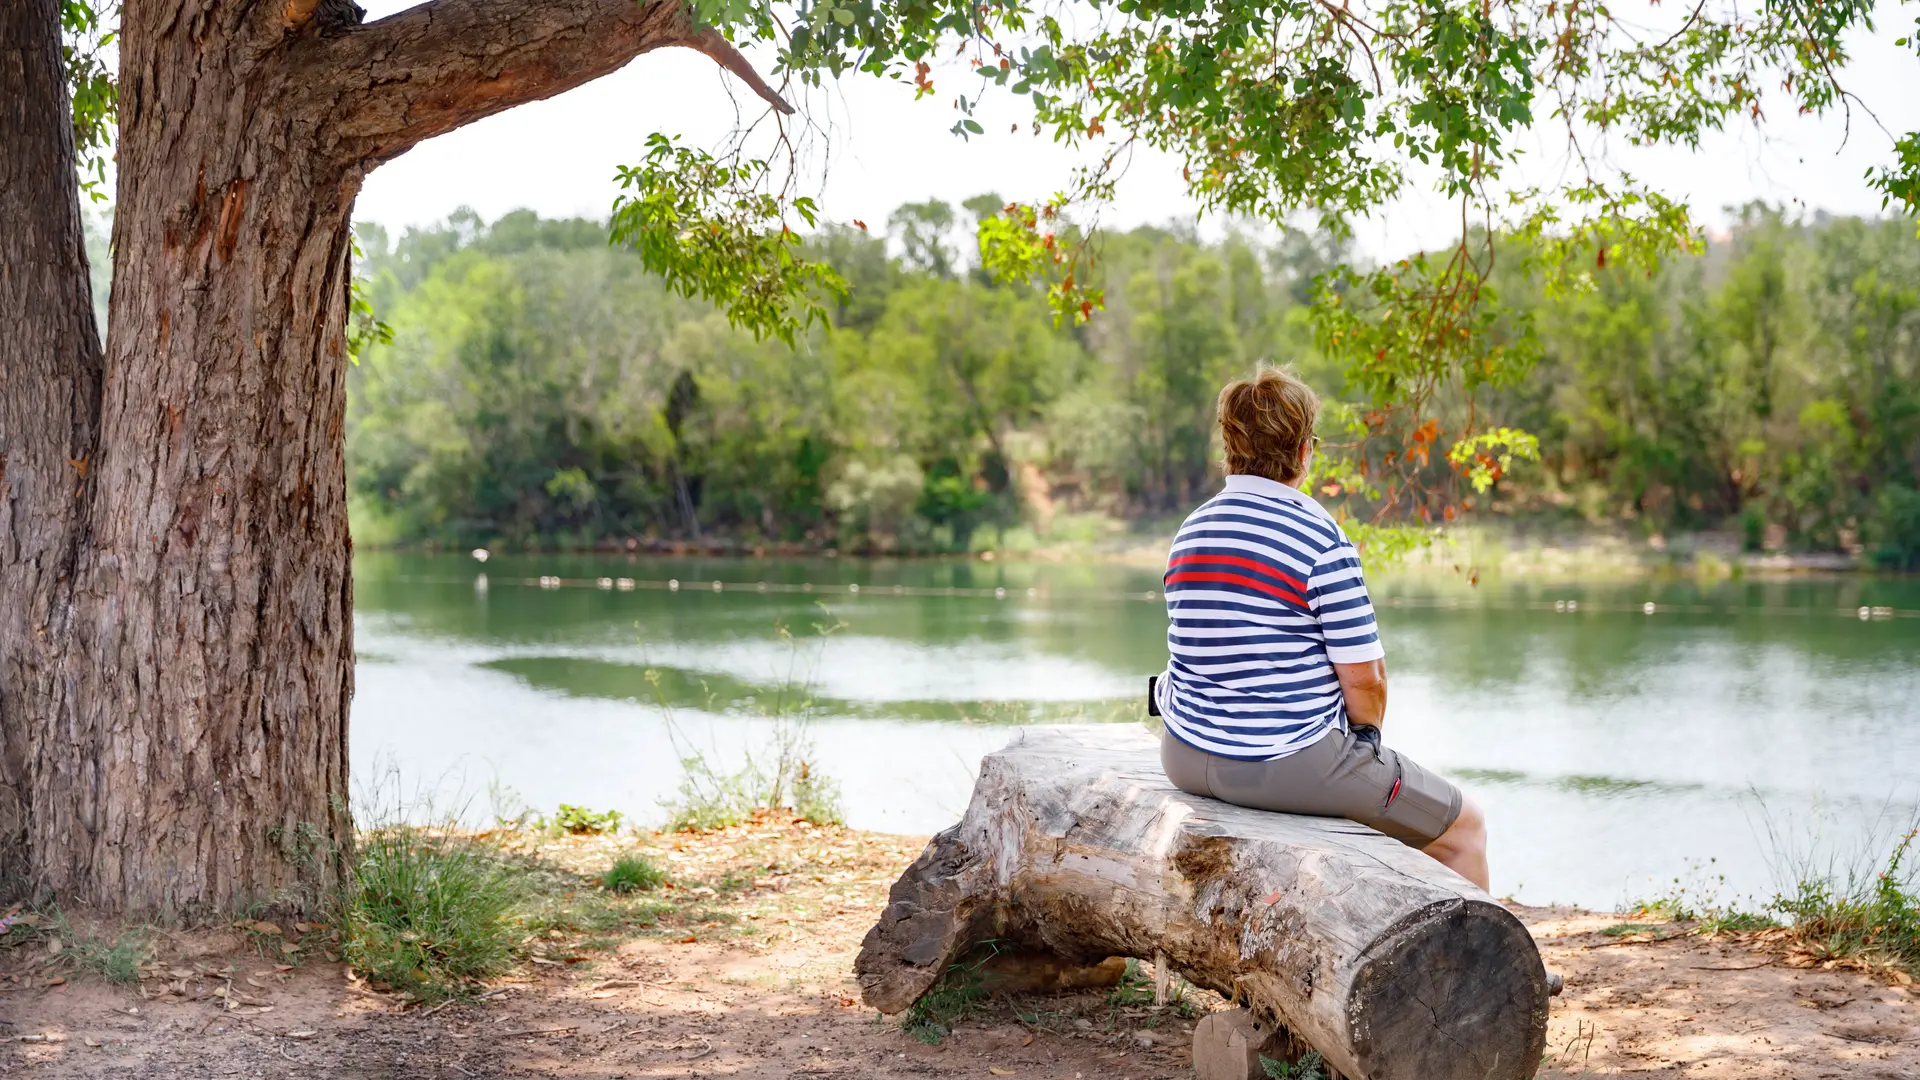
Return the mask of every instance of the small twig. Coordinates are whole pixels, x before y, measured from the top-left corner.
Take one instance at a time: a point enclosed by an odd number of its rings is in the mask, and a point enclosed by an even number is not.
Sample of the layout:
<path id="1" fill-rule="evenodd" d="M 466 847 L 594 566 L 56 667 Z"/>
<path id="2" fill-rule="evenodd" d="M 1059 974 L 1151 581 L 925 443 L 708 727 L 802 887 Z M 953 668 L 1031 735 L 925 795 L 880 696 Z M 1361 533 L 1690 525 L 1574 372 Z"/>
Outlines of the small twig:
<path id="1" fill-rule="evenodd" d="M 500 1037 L 506 1038 L 536 1035 L 569 1033 L 577 1031 L 579 1025 L 567 1025 L 554 1027 L 530 1029 L 500 1033 Z"/>
<path id="2" fill-rule="evenodd" d="M 450 998 L 423 1011 L 419 1014 L 421 1018 L 429 1017 L 455 1003 L 454 999 Z"/>
<path id="3" fill-rule="evenodd" d="M 1693 965 L 1690 970 L 1723 971 L 1741 971 L 1752 970 L 1772 966 L 1774 962 L 1769 960 L 1759 964 L 1740 966 L 1729 966 Z"/>

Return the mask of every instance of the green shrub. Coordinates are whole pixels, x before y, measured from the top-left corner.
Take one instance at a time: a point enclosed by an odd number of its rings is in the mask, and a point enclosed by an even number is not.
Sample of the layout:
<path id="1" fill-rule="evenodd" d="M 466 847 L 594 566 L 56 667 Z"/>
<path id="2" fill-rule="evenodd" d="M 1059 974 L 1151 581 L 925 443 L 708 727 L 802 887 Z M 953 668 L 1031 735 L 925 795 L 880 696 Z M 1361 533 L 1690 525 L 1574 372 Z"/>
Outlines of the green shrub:
<path id="1" fill-rule="evenodd" d="M 343 955 L 349 964 L 381 983 L 428 998 L 463 997 L 477 981 L 505 971 L 520 939 L 514 913 L 525 891 L 523 882 L 495 851 L 471 840 L 397 824 L 361 834 L 354 873 L 343 899 Z"/>
<path id="2" fill-rule="evenodd" d="M 1327 1076 L 1322 1056 L 1318 1052 L 1308 1051 L 1295 1064 L 1262 1056 L 1259 1061 L 1263 1074 L 1271 1080 L 1326 1080 Z"/>
<path id="3" fill-rule="evenodd" d="M 1763 550 L 1767 523 L 1764 507 L 1758 503 L 1749 503 L 1741 512 L 1739 520 L 1742 540 L 1742 551 L 1748 553 L 1758 553 Z"/>
<path id="4" fill-rule="evenodd" d="M 623 817 L 622 813 L 616 810 L 596 812 L 587 808 L 566 804 L 560 804 L 553 823 L 563 831 L 573 834 L 598 834 L 616 831 Z"/>
<path id="5" fill-rule="evenodd" d="M 1872 557 L 1875 565 L 1883 569 L 1904 570 L 1920 570 L 1920 491 L 1897 485 L 1889 485 L 1879 493 L 1867 525 L 1867 538 L 1873 544 Z"/>
<path id="6" fill-rule="evenodd" d="M 601 879 L 602 886 L 610 891 L 621 893 L 653 890 L 666 881 L 667 875 L 641 855 L 633 853 L 619 857 Z"/>

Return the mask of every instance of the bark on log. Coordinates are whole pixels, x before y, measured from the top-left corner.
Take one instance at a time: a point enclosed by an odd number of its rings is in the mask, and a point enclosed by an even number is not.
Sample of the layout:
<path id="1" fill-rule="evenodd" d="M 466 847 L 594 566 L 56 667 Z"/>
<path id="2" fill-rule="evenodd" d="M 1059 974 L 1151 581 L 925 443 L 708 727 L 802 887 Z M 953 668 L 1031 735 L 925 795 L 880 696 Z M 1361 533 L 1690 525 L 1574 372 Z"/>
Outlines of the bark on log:
<path id="1" fill-rule="evenodd" d="M 1537 948 L 1523 925 L 1496 901 L 1424 855 L 1352 822 L 1258 812 L 1180 793 L 1164 777 L 1153 738 L 1144 732 L 1103 727 L 1036 729 L 986 759 L 964 819 L 935 838 L 892 889 L 889 903 L 854 965 L 867 1004 L 889 1014 L 906 1009 L 980 942 L 995 940 L 1085 963 L 1116 955 L 1150 959 L 1158 953 L 1189 981 L 1241 1000 L 1285 1026 L 1352 1080 L 1518 1080 L 1532 1075 L 1544 1051 L 1549 989 Z"/>

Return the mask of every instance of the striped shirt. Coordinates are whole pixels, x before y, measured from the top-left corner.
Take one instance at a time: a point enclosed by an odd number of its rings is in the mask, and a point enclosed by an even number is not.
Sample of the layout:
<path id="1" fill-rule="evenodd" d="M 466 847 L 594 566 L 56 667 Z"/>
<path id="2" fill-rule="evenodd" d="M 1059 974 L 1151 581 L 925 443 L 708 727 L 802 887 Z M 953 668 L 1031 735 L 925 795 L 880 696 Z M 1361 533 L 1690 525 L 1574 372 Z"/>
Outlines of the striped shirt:
<path id="1" fill-rule="evenodd" d="M 1229 475 L 1223 490 L 1188 516 L 1174 540 L 1164 581 L 1169 620 L 1169 666 L 1157 685 L 1158 705 L 1169 732 L 1192 746 L 1218 755 L 1247 760 L 1271 760 L 1289 755 L 1348 722 L 1334 663 L 1364 663 L 1384 656 L 1355 547 L 1329 513 L 1304 492 L 1260 476 Z"/>

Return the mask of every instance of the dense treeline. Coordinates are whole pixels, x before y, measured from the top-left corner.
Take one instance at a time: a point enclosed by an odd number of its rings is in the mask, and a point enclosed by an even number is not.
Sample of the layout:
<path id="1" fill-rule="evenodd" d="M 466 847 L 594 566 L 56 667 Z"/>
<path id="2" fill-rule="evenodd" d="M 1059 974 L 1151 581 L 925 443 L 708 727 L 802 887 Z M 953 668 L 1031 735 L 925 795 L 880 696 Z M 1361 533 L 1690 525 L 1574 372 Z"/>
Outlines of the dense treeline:
<path id="1" fill-rule="evenodd" d="M 356 530 L 364 542 L 613 544 L 631 538 L 713 538 L 921 552 L 1087 537 L 1102 522 L 1176 515 L 1210 489 L 1212 397 L 1222 381 L 1261 362 L 1292 362 L 1327 394 L 1342 394 L 1340 371 L 1315 351 L 1306 315 L 1314 278 L 1345 254 L 1321 237 L 1200 241 L 1180 230 L 1140 229 L 1106 238 L 1099 270 L 1108 308 L 1086 326 L 1058 328 L 1037 294 L 985 280 L 968 259 L 973 222 L 999 204 L 986 195 L 957 209 L 938 202 L 903 206 L 888 223 L 893 247 L 855 227 L 829 227 L 808 243 L 853 285 L 824 329 L 794 349 L 742 335 L 711 310 L 671 295 L 593 222 L 510 214 L 489 226 L 468 212 L 392 241 L 375 225 L 361 228 L 368 296 L 394 339 L 368 348 L 350 377 L 349 448 Z M 1542 459 L 1507 476 L 1494 493 L 1494 509 L 1681 528 L 1736 527 L 1751 546 L 1864 547 L 1889 562 L 1920 563 L 1920 243 L 1910 220 L 1794 220 L 1754 207 L 1728 238 L 1650 278 L 1596 268 L 1593 289 L 1549 302 L 1518 279 L 1501 284 L 1537 324 L 1545 352 L 1532 377 L 1477 401 L 1476 414 L 1538 433 Z"/>
<path id="2" fill-rule="evenodd" d="M 1920 566 L 1920 260 L 1913 221 L 1836 218 L 1798 224 L 1767 208 L 1751 207 L 1727 239 L 1651 278 L 1599 273 L 1594 291 L 1550 306 L 1534 301 L 1547 352 L 1534 375 L 1496 403 L 1503 420 L 1539 434 L 1543 467 L 1528 485 L 1590 518 L 1624 515 L 1685 528 L 1737 523 L 1747 547 L 1866 548 L 1884 562 Z"/>

